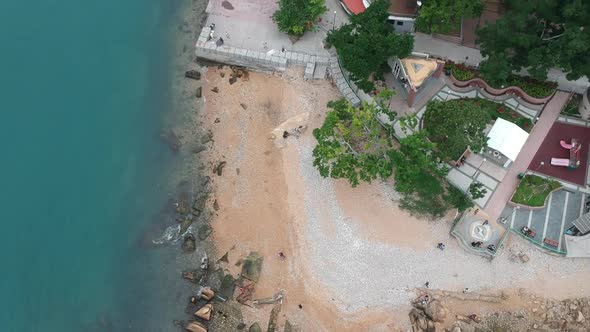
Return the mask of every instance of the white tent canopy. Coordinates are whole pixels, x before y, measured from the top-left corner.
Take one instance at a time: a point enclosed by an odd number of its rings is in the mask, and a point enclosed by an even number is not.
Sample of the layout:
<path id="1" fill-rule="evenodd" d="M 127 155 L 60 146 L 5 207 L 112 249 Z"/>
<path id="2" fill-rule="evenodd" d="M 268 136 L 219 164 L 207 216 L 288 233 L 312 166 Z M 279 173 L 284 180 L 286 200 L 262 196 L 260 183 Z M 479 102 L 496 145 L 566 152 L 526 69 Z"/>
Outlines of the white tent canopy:
<path id="1" fill-rule="evenodd" d="M 525 143 L 529 135 L 528 133 L 515 124 L 504 119 L 498 118 L 490 131 L 488 135 L 488 147 L 498 151 L 504 155 L 509 159 L 515 161 L 518 155 Z"/>

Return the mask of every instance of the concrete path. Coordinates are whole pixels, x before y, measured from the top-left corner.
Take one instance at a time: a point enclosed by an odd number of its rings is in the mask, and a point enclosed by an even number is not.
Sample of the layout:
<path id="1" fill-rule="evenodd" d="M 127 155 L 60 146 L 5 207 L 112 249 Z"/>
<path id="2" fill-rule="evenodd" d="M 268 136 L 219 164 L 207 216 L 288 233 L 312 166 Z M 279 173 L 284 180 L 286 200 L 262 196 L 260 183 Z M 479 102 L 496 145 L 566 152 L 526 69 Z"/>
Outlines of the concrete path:
<path id="1" fill-rule="evenodd" d="M 490 216 L 490 218 L 494 220 L 498 219 L 501 213 L 517 186 L 519 181 L 517 177 L 519 173 L 526 171 L 535 154 L 541 145 L 546 135 L 559 115 L 561 110 L 568 101 L 569 94 L 559 90 L 552 99 L 547 104 L 538 121 L 535 125 L 529 137 L 513 165 L 511 166 L 503 180 L 497 188 L 486 206 L 486 211 Z"/>

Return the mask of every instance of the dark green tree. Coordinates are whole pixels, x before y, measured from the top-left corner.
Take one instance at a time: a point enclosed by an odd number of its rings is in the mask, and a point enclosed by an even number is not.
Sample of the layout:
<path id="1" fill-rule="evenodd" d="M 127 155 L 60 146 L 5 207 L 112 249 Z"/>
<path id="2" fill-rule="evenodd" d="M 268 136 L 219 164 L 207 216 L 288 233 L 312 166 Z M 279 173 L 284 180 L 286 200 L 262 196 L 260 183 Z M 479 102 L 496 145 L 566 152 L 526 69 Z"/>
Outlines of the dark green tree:
<path id="1" fill-rule="evenodd" d="M 478 182 L 473 182 L 469 187 L 469 192 L 473 200 L 480 199 L 478 198 L 483 198 L 487 192 L 487 190 L 482 183 Z"/>
<path id="2" fill-rule="evenodd" d="M 449 185 L 447 194 L 446 195 L 445 200 L 460 212 L 462 212 L 472 207 L 473 207 L 473 203 L 469 197 L 464 193 L 460 190 L 451 185 Z"/>
<path id="3" fill-rule="evenodd" d="M 427 104 L 427 109 L 424 115 L 423 124 L 428 136 L 432 141 L 437 143 L 437 152 L 444 160 L 457 160 L 465 150 L 470 147 L 472 151 L 478 152 L 487 146 L 487 137 L 484 131 L 486 125 L 491 119 L 488 113 L 474 103 L 465 102 L 461 100 L 452 100 L 448 101 L 432 101 Z"/>
<path id="4" fill-rule="evenodd" d="M 376 118 L 377 114 L 382 111 L 374 105 L 365 103 L 360 107 L 356 108 L 344 99 L 332 101 L 327 104 L 332 110 L 327 113 L 323 125 L 312 132 L 318 143 L 313 151 L 314 163 L 323 177 L 342 178 L 347 178 L 354 187 L 361 181 L 369 182 L 378 178 L 387 179 L 393 173 L 393 165 L 387 153 L 392 147 L 390 132 L 391 128 L 382 125 Z"/>
<path id="5" fill-rule="evenodd" d="M 416 26 L 417 30 L 428 33 L 448 33 L 460 28 L 462 18 L 468 18 L 480 16 L 484 8 L 484 1 L 480 0 L 426 0 L 420 9 L 416 21 Z"/>
<path id="6" fill-rule="evenodd" d="M 316 22 L 320 15 L 321 15 L 327 11 L 324 0 L 278 0 L 279 9 L 272 16 L 274 22 L 278 24 L 279 31 L 286 33 L 290 35 L 299 36 L 303 35 L 305 31 L 310 30 L 314 22 Z"/>
<path id="7" fill-rule="evenodd" d="M 583 76 L 590 76 L 590 28 L 588 24 L 590 20 L 590 1 L 582 0 L 505 0 L 507 11 L 505 15 L 494 23 L 486 26 L 478 31 L 482 54 L 488 58 L 482 65 L 486 78 L 498 82 L 506 79 L 511 71 L 518 71 L 525 68 L 533 78 L 540 80 L 546 79 L 548 70 L 552 68 L 558 68 L 565 72 L 569 80 L 577 79 Z"/>
<path id="8" fill-rule="evenodd" d="M 373 2 L 369 8 L 361 14 L 352 16 L 349 23 L 329 33 L 327 42 L 335 47 L 342 65 L 351 75 L 351 77 L 361 89 L 368 92 L 374 89 L 374 85 L 369 81 L 373 74 L 382 70 L 390 57 L 396 57 L 402 58 L 410 55 L 413 48 L 413 36 L 409 34 L 397 34 L 387 21 L 389 2 L 385 0 L 378 0 Z"/>

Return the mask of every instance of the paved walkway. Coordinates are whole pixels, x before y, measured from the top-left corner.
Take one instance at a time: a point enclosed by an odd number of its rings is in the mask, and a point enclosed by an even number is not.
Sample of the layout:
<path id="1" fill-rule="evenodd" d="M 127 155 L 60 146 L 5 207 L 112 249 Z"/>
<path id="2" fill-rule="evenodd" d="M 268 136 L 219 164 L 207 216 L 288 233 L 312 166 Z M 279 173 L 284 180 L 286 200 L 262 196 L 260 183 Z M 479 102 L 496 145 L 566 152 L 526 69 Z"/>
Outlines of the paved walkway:
<path id="1" fill-rule="evenodd" d="M 529 137 L 513 165 L 511 166 L 503 180 L 497 188 L 487 204 L 486 211 L 490 216 L 491 219 L 496 220 L 500 215 L 505 206 L 518 184 L 518 174 L 526 171 L 530 163 L 553 124 L 559 116 L 561 110 L 568 100 L 569 94 L 559 90 L 552 99 L 547 104 L 538 121 L 535 125 Z"/>

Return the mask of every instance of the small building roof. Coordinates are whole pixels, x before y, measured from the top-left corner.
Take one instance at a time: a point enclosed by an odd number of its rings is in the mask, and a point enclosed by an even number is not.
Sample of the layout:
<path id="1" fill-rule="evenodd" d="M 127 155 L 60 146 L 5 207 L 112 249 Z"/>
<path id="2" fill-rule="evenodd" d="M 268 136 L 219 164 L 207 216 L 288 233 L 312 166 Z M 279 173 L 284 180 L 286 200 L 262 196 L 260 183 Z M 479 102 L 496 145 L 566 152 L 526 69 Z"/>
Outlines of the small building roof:
<path id="1" fill-rule="evenodd" d="M 411 56 L 400 60 L 404 68 L 407 78 L 410 82 L 413 87 L 418 88 L 436 71 L 438 64 L 437 60 L 428 58 L 422 57 Z"/>
<path id="2" fill-rule="evenodd" d="M 506 156 L 510 160 L 515 161 L 525 143 L 528 138 L 529 134 L 514 123 L 508 121 L 501 118 L 498 118 L 488 134 L 488 147 L 496 150 Z"/>
<path id="3" fill-rule="evenodd" d="M 564 236 L 565 242 L 566 251 L 567 251 L 566 257 L 581 258 L 590 257 L 590 233 L 582 236 L 576 236 L 566 235 Z"/>

